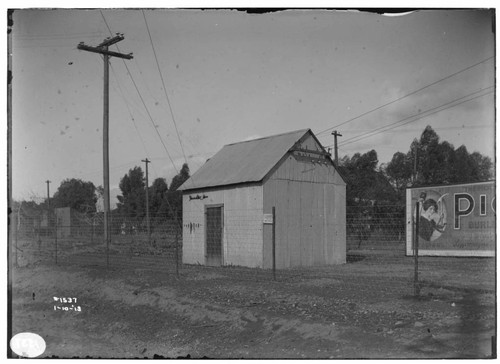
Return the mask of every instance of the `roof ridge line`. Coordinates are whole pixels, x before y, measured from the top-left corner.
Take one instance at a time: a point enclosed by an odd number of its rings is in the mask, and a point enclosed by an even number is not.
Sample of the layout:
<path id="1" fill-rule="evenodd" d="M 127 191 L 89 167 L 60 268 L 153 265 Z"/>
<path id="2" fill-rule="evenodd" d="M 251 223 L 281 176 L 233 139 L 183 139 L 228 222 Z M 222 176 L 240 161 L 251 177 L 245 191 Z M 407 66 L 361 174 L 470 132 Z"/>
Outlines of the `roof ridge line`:
<path id="1" fill-rule="evenodd" d="M 285 135 L 292 134 L 300 132 L 304 132 L 304 133 L 312 129 L 308 128 L 304 128 L 306 129 L 298 129 L 293 131 L 277 134 L 267 136 L 253 139 L 236 142 L 224 145 L 224 146 L 228 146 L 238 144 L 246 143 L 264 139 L 277 137 Z"/>

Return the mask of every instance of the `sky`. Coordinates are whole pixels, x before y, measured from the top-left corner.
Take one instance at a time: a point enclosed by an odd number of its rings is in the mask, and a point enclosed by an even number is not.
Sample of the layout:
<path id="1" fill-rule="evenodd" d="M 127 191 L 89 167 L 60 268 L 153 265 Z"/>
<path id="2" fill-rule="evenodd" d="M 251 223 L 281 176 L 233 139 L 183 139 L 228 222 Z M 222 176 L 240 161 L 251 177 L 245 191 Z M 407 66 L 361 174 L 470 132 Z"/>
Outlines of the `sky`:
<path id="1" fill-rule="evenodd" d="M 186 161 L 192 173 L 226 144 L 307 128 L 313 131 L 325 148 L 333 147 L 332 130 L 339 131 L 339 158 L 376 149 L 380 164 L 389 162 L 395 152 L 407 152 L 411 143 L 429 124 L 445 140 L 457 147 L 464 144 L 470 152 L 477 151 L 493 159 L 495 155 L 495 108 L 494 91 L 495 69 L 495 44 L 491 13 L 487 10 L 421 10 L 398 16 L 351 10 L 300 9 L 258 13 L 226 9 L 36 9 L 23 8 L 14 12 L 12 39 L 12 191 L 14 200 L 43 200 L 47 195 L 46 180 L 50 180 L 50 197 L 64 179 L 76 178 L 103 185 L 103 60 L 101 55 L 76 49 L 79 42 L 95 47 L 109 36 L 122 33 L 125 39 L 109 48 L 116 52 L 133 53 L 133 60 L 111 57 L 109 81 L 110 188 L 117 195 L 120 180 L 132 167 L 140 166 L 145 170 L 143 159 L 149 158 L 149 183 L 158 178 L 165 178 L 168 184 Z"/>

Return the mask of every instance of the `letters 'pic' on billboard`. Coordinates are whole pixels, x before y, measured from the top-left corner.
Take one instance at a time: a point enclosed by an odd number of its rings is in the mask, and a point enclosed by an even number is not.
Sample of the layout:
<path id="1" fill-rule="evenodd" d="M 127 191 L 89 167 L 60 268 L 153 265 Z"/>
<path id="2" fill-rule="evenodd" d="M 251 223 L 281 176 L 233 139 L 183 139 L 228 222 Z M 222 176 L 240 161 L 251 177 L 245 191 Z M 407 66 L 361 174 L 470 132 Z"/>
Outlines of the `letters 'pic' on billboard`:
<path id="1" fill-rule="evenodd" d="M 406 255 L 414 255 L 413 244 L 416 231 L 416 221 L 418 217 L 418 241 L 419 255 L 426 256 L 494 256 L 496 244 L 495 181 L 490 182 L 428 187 L 411 188 L 406 190 Z M 419 202 L 419 211 L 417 211 L 417 202 Z"/>

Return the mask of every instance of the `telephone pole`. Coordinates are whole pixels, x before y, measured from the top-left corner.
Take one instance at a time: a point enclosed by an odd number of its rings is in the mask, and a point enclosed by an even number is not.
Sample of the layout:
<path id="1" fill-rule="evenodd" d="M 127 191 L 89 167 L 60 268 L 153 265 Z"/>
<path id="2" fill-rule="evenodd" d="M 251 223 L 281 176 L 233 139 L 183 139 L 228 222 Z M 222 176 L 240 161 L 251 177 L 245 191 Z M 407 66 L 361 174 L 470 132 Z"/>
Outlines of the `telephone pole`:
<path id="1" fill-rule="evenodd" d="M 335 130 L 330 134 L 334 135 L 334 144 L 335 162 L 335 166 L 338 167 L 338 150 L 337 137 L 342 135 Z"/>
<path id="2" fill-rule="evenodd" d="M 49 184 L 52 182 L 48 180 L 46 181 L 47 187 L 47 199 L 48 207 L 48 211 L 50 211 L 50 199 L 49 188 Z"/>
<path id="3" fill-rule="evenodd" d="M 149 200 L 148 185 L 149 187 L 148 178 L 148 165 L 151 161 L 147 158 L 141 161 L 145 163 L 146 177 L 146 213 L 147 225 L 148 243 L 150 243 L 150 225 L 149 206 Z"/>
<path id="4" fill-rule="evenodd" d="M 80 42 L 77 47 L 78 49 L 100 54 L 103 55 L 104 63 L 104 81 L 103 104 L 103 163 L 104 213 L 104 238 L 106 242 L 107 254 L 107 265 L 109 265 L 109 244 L 110 240 L 109 225 L 110 196 L 109 185 L 109 57 L 116 57 L 129 60 L 133 58 L 132 53 L 128 54 L 124 54 L 107 50 L 108 47 L 123 40 L 124 38 L 123 34 L 118 33 L 113 37 L 108 37 L 101 43 L 95 47 L 85 45 L 84 42 Z"/>
<path id="5" fill-rule="evenodd" d="M 417 171 L 418 153 L 418 148 L 417 144 L 415 144 L 414 153 L 414 170 L 413 185 L 415 185 L 417 180 Z"/>

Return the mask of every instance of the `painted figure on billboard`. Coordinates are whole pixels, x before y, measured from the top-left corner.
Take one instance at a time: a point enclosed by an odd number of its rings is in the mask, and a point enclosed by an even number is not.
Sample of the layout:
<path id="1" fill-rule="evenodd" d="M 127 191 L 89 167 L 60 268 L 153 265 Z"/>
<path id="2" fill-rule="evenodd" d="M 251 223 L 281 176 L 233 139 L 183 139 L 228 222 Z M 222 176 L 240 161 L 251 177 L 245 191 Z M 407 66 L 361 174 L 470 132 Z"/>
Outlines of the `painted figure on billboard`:
<path id="1" fill-rule="evenodd" d="M 446 228 L 446 219 L 447 215 L 445 203 L 443 199 L 447 194 L 441 196 L 432 190 L 427 192 L 421 192 L 419 200 L 420 204 L 419 233 L 419 237 L 427 241 L 433 241 L 439 238 L 444 232 Z"/>

